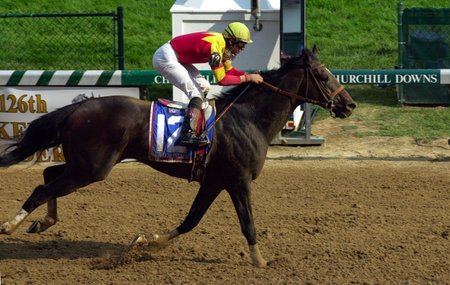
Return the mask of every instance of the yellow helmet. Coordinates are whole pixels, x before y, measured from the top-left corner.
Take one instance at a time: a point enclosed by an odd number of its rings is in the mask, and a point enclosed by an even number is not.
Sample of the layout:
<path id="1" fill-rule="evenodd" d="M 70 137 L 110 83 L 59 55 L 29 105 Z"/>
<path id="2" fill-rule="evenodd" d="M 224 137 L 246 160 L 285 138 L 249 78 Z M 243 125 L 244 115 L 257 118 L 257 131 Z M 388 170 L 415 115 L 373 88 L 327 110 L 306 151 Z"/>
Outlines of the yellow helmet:
<path id="1" fill-rule="evenodd" d="M 250 36 L 250 32 L 246 25 L 240 22 L 232 22 L 226 27 L 224 32 L 223 33 L 224 38 L 228 38 L 232 39 L 236 42 L 240 42 L 251 43 L 253 42 Z"/>

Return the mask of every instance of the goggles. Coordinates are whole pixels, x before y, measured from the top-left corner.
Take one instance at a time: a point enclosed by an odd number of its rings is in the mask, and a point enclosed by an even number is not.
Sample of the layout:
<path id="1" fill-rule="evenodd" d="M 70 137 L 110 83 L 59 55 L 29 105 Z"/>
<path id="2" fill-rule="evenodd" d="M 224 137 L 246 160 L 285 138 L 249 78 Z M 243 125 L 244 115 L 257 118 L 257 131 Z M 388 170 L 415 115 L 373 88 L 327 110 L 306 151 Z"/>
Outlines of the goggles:
<path id="1" fill-rule="evenodd" d="M 245 42 L 239 41 L 240 42 L 236 42 L 235 45 L 236 46 L 240 49 L 241 49 L 245 48 L 246 44 Z"/>

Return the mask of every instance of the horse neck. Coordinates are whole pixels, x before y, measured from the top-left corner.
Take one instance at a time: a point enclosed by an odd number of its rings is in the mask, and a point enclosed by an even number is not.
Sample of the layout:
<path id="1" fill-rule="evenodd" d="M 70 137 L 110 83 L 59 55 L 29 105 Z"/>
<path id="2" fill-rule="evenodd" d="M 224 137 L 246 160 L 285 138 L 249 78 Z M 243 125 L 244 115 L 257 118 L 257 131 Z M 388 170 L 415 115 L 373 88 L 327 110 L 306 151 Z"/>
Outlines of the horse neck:
<path id="1" fill-rule="evenodd" d="M 290 99 L 284 96 L 274 92 L 262 86 L 255 86 L 243 96 L 242 100 L 237 101 L 235 109 L 236 113 L 234 115 L 239 117 L 246 121 L 245 123 L 251 124 L 256 127 L 259 131 L 267 140 L 269 144 L 284 126 L 292 111 L 292 105 Z"/>
<path id="2" fill-rule="evenodd" d="M 260 100 L 262 109 L 266 110 L 265 112 L 261 112 L 260 116 L 265 118 L 264 122 L 261 124 L 261 128 L 265 133 L 269 141 L 272 141 L 285 125 L 293 111 L 292 106 L 291 99 L 284 96 L 274 92 L 267 92 L 267 99 Z"/>

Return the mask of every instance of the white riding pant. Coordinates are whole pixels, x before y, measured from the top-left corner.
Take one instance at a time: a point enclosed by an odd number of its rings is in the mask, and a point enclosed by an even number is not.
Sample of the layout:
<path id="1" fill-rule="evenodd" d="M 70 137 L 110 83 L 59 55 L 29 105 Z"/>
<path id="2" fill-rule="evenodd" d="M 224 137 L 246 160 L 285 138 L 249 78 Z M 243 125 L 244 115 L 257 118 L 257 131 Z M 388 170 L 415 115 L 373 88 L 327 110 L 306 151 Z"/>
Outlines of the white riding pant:
<path id="1" fill-rule="evenodd" d="M 195 66 L 191 64 L 181 64 L 178 60 L 177 56 L 170 43 L 168 42 L 159 48 L 155 53 L 153 57 L 153 67 L 170 82 L 185 93 L 189 99 L 189 100 L 195 97 L 199 97 L 203 100 L 205 96 L 210 90 L 210 83 L 203 77 Z"/>

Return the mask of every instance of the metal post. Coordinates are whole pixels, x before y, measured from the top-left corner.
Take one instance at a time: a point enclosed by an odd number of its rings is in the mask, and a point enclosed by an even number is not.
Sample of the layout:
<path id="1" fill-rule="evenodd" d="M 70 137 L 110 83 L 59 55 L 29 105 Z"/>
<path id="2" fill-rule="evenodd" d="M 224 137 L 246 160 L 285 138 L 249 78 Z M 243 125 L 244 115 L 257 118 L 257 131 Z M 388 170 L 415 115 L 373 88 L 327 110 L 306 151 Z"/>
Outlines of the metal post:
<path id="1" fill-rule="evenodd" d="M 311 107 L 309 103 L 306 103 L 302 106 L 304 107 L 305 123 L 305 139 L 308 144 L 311 138 Z"/>
<path id="2" fill-rule="evenodd" d="M 283 0 L 280 0 L 280 14 L 279 18 L 280 28 L 279 32 L 280 36 L 280 61 L 282 64 L 283 60 L 281 57 L 281 51 L 284 51 L 285 47 L 284 46 L 284 36 L 283 29 L 284 31 L 283 16 L 284 18 L 283 13 Z"/>
<path id="3" fill-rule="evenodd" d="M 302 8 L 301 11 L 301 29 L 302 37 L 303 47 L 307 46 L 306 45 L 306 31 L 305 27 L 306 19 L 305 21 L 306 15 L 306 0 L 300 0 L 300 4 Z"/>
<path id="4" fill-rule="evenodd" d="M 123 70 L 125 69 L 124 58 L 124 39 L 123 18 L 123 9 L 120 5 L 117 9 L 117 19 L 118 39 L 118 62 L 119 70 Z"/>
<path id="5" fill-rule="evenodd" d="M 302 108 L 304 112 L 305 120 L 305 136 L 306 142 L 310 142 L 311 132 L 311 109 L 310 104 L 306 103 L 304 104 L 303 104 Z M 305 0 L 301 0 L 300 2 L 301 8 L 301 29 L 303 40 L 302 38 L 303 44 L 303 48 L 307 47 L 306 46 L 306 42 L 305 23 L 306 23 L 305 19 L 306 13 L 305 14 L 306 5 L 305 7 L 306 1 Z"/>
<path id="6" fill-rule="evenodd" d="M 404 66 L 403 62 L 405 43 L 403 35 L 403 4 L 402 0 L 399 0 L 398 3 L 398 68 L 403 70 Z M 398 102 L 402 105 L 404 101 L 404 91 L 403 84 L 398 84 L 397 87 L 398 88 L 397 92 L 398 92 L 397 96 Z"/>
<path id="7" fill-rule="evenodd" d="M 403 69 L 403 60 L 404 46 L 405 44 L 403 36 L 403 22 L 402 18 L 403 10 L 403 2 L 404 1 L 400 0 L 398 2 L 398 58 L 398 65 L 399 69 Z"/>

